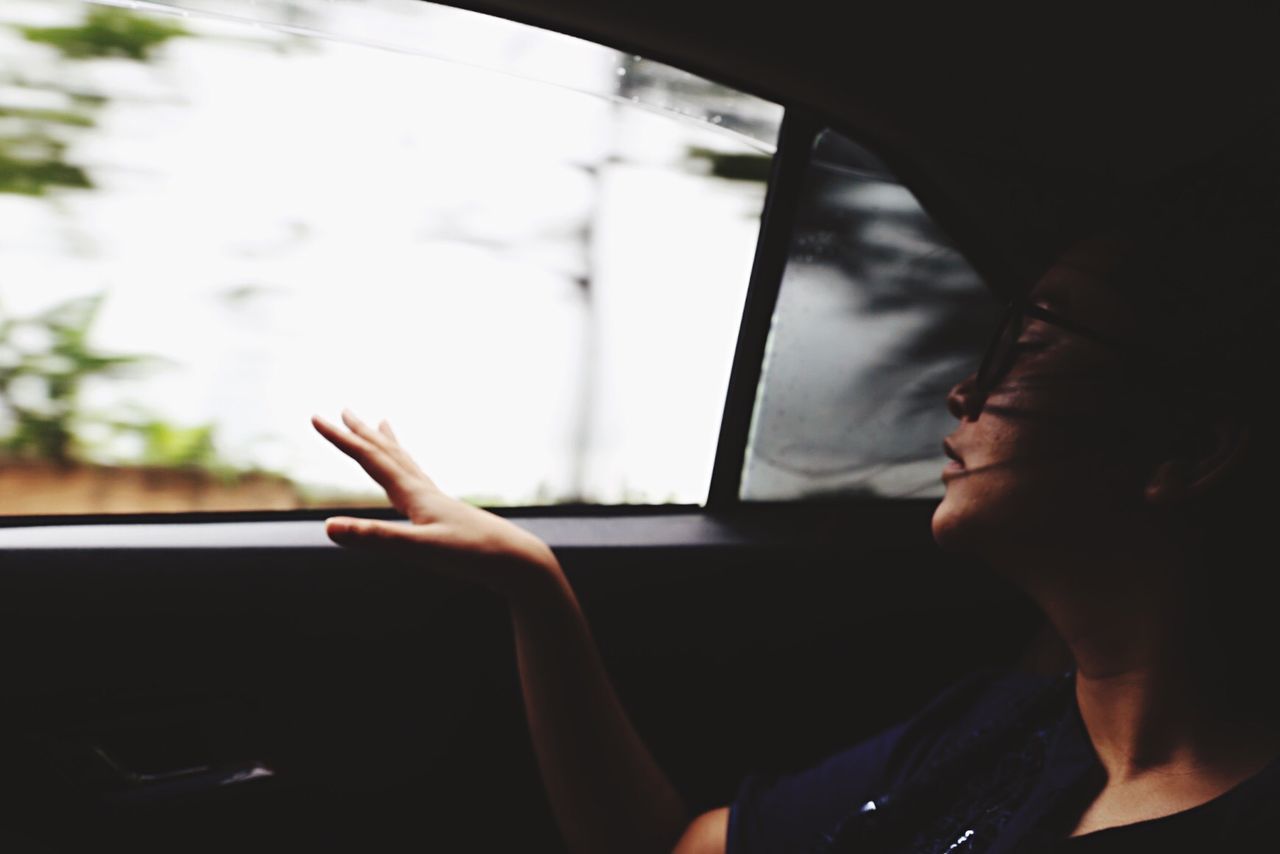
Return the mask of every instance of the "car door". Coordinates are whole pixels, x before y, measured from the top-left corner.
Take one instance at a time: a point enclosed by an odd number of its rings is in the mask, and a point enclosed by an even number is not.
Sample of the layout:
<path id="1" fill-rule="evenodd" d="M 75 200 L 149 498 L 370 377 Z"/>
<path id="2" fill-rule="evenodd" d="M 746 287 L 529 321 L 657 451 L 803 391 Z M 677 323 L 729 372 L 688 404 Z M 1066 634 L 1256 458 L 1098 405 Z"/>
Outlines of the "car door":
<path id="1" fill-rule="evenodd" d="M 24 227 L 3 295 L 4 509 L 0 554 L 8 827 L 17 840 L 50 848 L 560 850 L 525 728 L 505 605 L 490 594 L 391 555 L 342 550 L 324 538 L 322 519 L 339 512 L 392 517 L 352 465 L 305 431 L 305 409 L 354 405 L 390 412 L 424 465 L 449 486 L 538 534 L 554 548 L 581 600 L 614 682 L 640 731 L 695 810 L 728 803 L 745 772 L 798 768 L 903 716 L 964 671 L 1013 662 L 1038 626 L 1028 603 L 963 559 L 938 554 L 928 532 L 938 489 L 946 387 L 968 371 L 996 305 L 968 261 L 879 157 L 808 107 L 765 100 L 665 64 L 511 22 L 426 4 L 192 3 L 15 5 L 8 33 L 15 47 L 1 155 L 11 163 L 1 216 Z"/>

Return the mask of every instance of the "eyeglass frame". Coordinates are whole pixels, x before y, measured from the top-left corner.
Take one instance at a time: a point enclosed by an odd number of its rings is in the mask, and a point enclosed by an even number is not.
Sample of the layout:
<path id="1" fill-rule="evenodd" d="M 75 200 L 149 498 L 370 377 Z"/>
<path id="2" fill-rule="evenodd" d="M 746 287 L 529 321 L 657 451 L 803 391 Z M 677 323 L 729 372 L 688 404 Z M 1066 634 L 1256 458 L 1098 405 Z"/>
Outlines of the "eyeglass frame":
<path id="1" fill-rule="evenodd" d="M 1190 384 L 1173 383 L 1168 380 L 1166 372 L 1175 365 L 1169 362 L 1162 362 L 1121 340 L 1104 334 L 1061 314 L 1026 300 L 1009 300 L 1004 314 L 987 346 L 975 376 L 974 391 L 984 402 L 1013 365 L 1014 347 L 1022 330 L 1022 323 L 1027 318 L 1040 320 L 1117 351 L 1139 366 L 1153 372 L 1153 377 L 1170 390 L 1190 388 Z M 1016 327 L 1005 349 L 1010 355 L 997 370 L 996 361 L 1010 328 Z"/>

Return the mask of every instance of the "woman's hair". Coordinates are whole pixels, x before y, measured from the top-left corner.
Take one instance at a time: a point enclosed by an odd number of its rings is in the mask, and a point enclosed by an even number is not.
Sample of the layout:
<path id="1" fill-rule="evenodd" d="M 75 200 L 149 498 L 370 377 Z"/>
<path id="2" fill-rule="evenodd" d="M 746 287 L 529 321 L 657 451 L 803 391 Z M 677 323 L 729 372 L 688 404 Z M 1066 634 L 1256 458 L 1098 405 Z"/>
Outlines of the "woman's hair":
<path id="1" fill-rule="evenodd" d="M 1280 517 L 1280 303 L 1280 185 L 1273 149 L 1280 136 L 1270 125 L 1213 164 L 1199 166 L 1133 204 L 1108 231 L 1120 246 L 1117 262 L 1109 277 L 1138 314 L 1137 346 L 1159 355 L 1170 394 L 1152 396 L 1155 403 L 1146 407 L 1149 449 L 1157 452 L 1168 443 L 1206 441 L 1209 424 L 1218 419 L 1243 425 L 1246 438 L 1241 458 L 1229 475 L 1180 511 L 1179 524 L 1198 532 L 1196 586 L 1215 643 L 1203 650 L 1210 670 L 1220 673 L 1225 686 L 1251 679 L 1266 703 L 1280 713 L 1280 678 L 1270 672 L 1280 650 L 1280 635 L 1272 627 L 1280 613 L 1280 585 L 1273 583 L 1280 540 L 1270 533 Z"/>
<path id="2" fill-rule="evenodd" d="M 1246 204 L 1249 195 L 1241 194 L 1241 209 L 1199 208 L 1196 197 L 1172 203 L 1149 220 L 1122 231 L 1124 248 L 1113 274 L 1118 287 L 1138 313 L 1139 345 L 1163 364 L 1170 406 L 1182 412 L 1163 411 L 1170 418 L 1187 417 L 1189 429 L 1225 417 L 1247 424 L 1249 437 L 1245 463 L 1213 495 L 1209 504 L 1239 509 L 1275 492 L 1273 478 L 1255 476 L 1276 468 L 1273 436 L 1280 425 L 1276 368 L 1280 351 L 1280 217 L 1273 216 L 1263 207 Z"/>

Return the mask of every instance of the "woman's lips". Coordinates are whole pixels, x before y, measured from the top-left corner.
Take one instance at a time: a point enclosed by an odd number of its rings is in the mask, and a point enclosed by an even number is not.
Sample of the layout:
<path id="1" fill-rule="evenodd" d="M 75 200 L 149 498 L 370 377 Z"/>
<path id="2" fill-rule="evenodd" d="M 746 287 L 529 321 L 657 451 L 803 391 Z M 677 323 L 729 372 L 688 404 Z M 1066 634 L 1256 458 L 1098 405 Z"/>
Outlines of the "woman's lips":
<path id="1" fill-rule="evenodd" d="M 943 446 L 944 452 L 949 459 L 949 461 L 942 471 L 942 476 L 945 482 L 949 477 L 965 472 L 965 467 L 961 457 L 948 440 L 943 440 Z"/>
<path id="2" fill-rule="evenodd" d="M 956 464 L 963 468 L 963 460 L 960 454 L 954 448 L 949 440 L 945 439 L 944 438 L 943 445 L 944 454 Z"/>

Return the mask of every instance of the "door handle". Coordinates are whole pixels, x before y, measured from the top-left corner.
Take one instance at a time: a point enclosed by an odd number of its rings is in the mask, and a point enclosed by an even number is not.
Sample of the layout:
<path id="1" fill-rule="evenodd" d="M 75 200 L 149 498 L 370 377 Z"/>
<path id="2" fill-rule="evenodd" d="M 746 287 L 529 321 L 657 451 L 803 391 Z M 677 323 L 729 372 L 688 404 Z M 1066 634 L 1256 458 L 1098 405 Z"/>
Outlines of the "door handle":
<path id="1" fill-rule="evenodd" d="M 276 776 L 276 772 L 262 761 L 254 761 L 202 765 L 159 771 L 141 772 L 129 768 L 99 745 L 90 745 L 90 752 L 118 784 L 105 794 L 108 799 L 117 802 L 144 802 L 215 791 L 256 781 L 266 780 Z"/>

